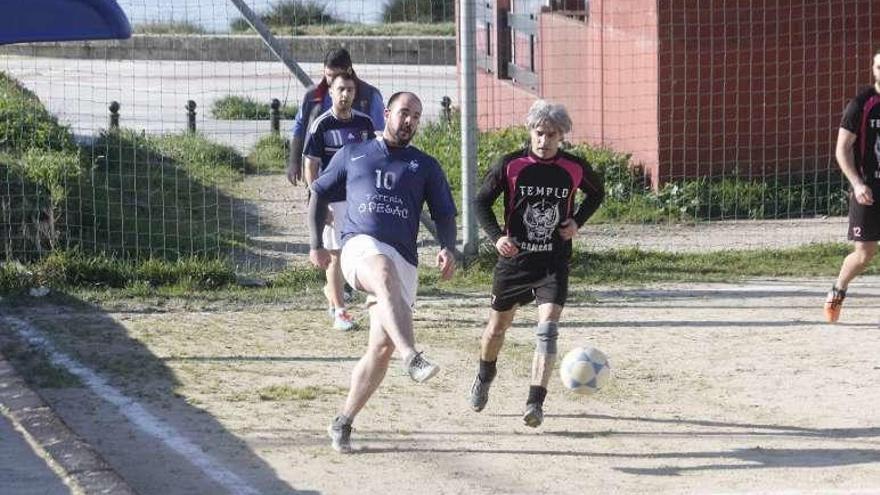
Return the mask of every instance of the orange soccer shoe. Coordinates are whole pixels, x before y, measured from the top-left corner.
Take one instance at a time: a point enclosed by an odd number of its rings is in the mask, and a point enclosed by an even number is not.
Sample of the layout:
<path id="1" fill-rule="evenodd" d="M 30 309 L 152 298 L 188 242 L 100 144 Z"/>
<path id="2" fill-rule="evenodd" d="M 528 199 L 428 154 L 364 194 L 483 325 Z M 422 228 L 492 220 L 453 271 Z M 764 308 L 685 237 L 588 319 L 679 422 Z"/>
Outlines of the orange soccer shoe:
<path id="1" fill-rule="evenodd" d="M 846 296 L 846 290 L 842 290 L 832 287 L 832 289 L 828 292 L 824 306 L 824 312 L 826 319 L 829 323 L 834 323 L 838 321 L 841 311 L 843 302 Z"/>

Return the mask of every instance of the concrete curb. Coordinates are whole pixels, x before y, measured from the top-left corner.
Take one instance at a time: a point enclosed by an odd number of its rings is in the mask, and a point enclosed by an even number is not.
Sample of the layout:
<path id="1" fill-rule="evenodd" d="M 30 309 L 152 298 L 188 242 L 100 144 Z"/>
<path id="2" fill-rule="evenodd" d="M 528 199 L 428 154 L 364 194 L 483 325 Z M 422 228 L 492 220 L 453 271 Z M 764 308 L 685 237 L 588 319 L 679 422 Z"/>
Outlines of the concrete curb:
<path id="1" fill-rule="evenodd" d="M 54 413 L 37 393 L 30 389 L 24 380 L 4 357 L 0 354 L 0 413 L 9 419 L 15 428 L 20 431 L 35 450 L 48 461 L 52 468 L 75 493 L 92 494 L 136 495 L 135 491 L 123 480 L 93 448 L 77 435 Z"/>
<path id="2" fill-rule="evenodd" d="M 126 40 L 30 43 L 0 46 L 0 54 L 40 57 L 111 60 L 157 60 L 247 62 L 276 60 L 259 37 L 244 35 L 135 35 Z M 356 66 L 360 64 L 455 65 L 457 61 L 456 37 L 436 36 L 361 36 L 279 36 L 278 40 L 299 63 L 322 63 L 328 49 L 342 46 L 349 50 Z"/>

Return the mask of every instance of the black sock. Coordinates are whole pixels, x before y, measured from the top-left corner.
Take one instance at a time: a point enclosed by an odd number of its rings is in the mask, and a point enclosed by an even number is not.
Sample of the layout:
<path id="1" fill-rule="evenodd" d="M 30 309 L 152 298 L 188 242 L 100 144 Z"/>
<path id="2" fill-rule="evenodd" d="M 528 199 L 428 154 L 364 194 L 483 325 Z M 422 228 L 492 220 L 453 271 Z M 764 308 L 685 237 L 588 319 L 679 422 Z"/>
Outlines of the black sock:
<path id="1" fill-rule="evenodd" d="M 494 380 L 496 373 L 496 367 L 497 361 L 485 361 L 481 359 L 479 362 L 479 379 L 484 383 L 488 383 Z"/>
<path id="2" fill-rule="evenodd" d="M 529 386 L 529 394 L 527 404 L 534 404 L 543 405 L 547 393 L 547 389 L 545 387 L 537 386 Z"/>

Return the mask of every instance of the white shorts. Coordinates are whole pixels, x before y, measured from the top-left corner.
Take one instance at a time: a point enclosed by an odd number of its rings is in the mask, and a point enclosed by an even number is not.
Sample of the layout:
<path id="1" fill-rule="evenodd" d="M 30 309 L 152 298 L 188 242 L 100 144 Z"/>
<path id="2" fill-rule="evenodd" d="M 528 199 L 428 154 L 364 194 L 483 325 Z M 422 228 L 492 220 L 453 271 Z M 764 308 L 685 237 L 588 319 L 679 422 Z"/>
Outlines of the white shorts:
<path id="1" fill-rule="evenodd" d="M 341 250 L 341 231 L 344 220 L 344 216 L 346 213 L 346 201 L 329 203 L 328 207 L 333 214 L 333 221 L 332 225 L 325 225 L 322 234 L 324 248 L 328 250 Z"/>
<path id="2" fill-rule="evenodd" d="M 356 278 L 358 268 L 363 265 L 363 260 L 368 257 L 376 255 L 383 255 L 389 258 L 395 267 L 399 277 L 404 301 L 411 307 L 415 304 L 418 282 L 418 273 L 417 268 L 404 259 L 395 248 L 370 236 L 361 234 L 348 239 L 343 247 L 341 255 L 341 267 L 344 278 L 351 286 L 357 288 Z"/>

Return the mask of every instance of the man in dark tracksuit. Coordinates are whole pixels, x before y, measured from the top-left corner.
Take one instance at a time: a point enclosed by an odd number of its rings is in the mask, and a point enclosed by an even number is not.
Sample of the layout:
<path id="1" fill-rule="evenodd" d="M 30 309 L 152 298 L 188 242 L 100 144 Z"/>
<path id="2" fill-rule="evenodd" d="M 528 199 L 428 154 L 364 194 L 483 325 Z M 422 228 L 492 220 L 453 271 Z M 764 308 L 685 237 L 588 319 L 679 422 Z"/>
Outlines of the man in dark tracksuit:
<path id="1" fill-rule="evenodd" d="M 329 51 L 326 55 L 324 62 L 324 76 L 318 84 L 307 91 L 296 115 L 290 145 L 290 151 L 287 174 L 288 180 L 295 185 L 302 181 L 302 155 L 306 134 L 313 121 L 333 105 L 329 94 L 329 82 L 340 72 L 347 72 L 354 74 L 350 54 L 343 47 Z M 376 88 L 360 79 L 356 78 L 356 95 L 352 109 L 367 114 L 371 119 L 376 129 L 384 129 L 384 102 L 380 91 Z"/>

